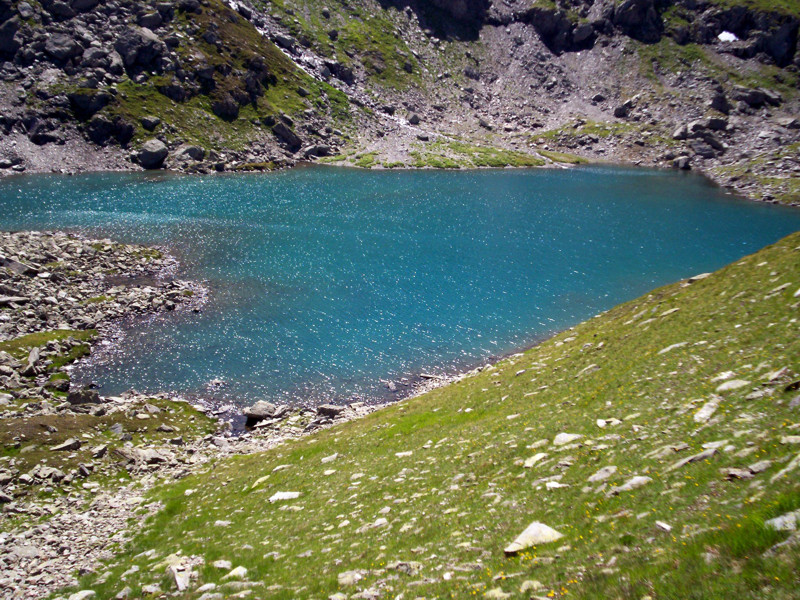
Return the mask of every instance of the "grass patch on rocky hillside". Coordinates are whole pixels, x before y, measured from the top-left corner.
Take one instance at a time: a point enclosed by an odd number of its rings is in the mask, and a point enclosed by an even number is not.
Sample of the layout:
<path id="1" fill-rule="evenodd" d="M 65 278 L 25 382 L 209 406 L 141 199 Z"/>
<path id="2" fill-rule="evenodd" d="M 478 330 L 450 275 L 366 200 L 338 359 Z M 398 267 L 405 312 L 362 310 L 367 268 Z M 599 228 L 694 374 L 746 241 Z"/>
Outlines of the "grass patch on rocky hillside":
<path id="1" fill-rule="evenodd" d="M 18 360 L 26 359 L 30 351 L 36 347 L 44 347 L 49 341 L 61 341 L 71 337 L 77 341 L 83 342 L 87 342 L 97 335 L 97 330 L 52 330 L 29 334 L 11 340 L 0 342 L 0 351 L 8 352 L 12 356 Z"/>
<path id="2" fill-rule="evenodd" d="M 419 168 L 431 168 L 450 169 L 491 167 L 495 168 L 512 167 L 527 167 L 542 166 L 546 163 L 541 157 L 517 151 L 485 146 L 480 146 L 460 141 L 453 141 L 437 140 L 423 145 L 419 145 L 417 150 L 409 151 L 410 159 L 408 166 Z"/>
<path id="3" fill-rule="evenodd" d="M 344 65 L 353 66 L 358 62 L 363 66 L 369 82 L 385 87 L 398 90 L 421 84 L 419 63 L 404 40 L 397 22 L 401 17 L 399 11 L 394 7 L 377 3 L 347 2 L 340 0 L 325 2 L 321 0 L 280 0 L 267 3 L 262 1 L 255 3 L 271 14 L 278 16 L 298 43 L 309 46 L 321 55 L 335 60 Z"/>
<path id="4" fill-rule="evenodd" d="M 152 76 L 140 84 L 127 79 L 118 84 L 115 101 L 100 113 L 113 117 L 122 117 L 136 126 L 133 145 L 157 134 L 210 148 L 242 150 L 250 142 L 270 132 L 263 122 L 265 118 L 282 114 L 297 115 L 307 110 L 330 117 L 336 124 L 345 125 L 350 122 L 350 105 L 345 95 L 328 84 L 317 81 L 296 67 L 272 42 L 265 38 L 245 19 L 218 0 L 208 0 L 208 6 L 199 14 L 178 13 L 172 27 L 182 35 L 184 40 L 178 50 L 187 70 L 199 66 L 222 66 L 214 72 L 213 90 L 178 102 L 158 91 L 175 83 L 170 74 Z M 212 110 L 213 101 L 227 92 L 245 94 L 244 83 L 239 77 L 254 61 L 261 62 L 272 78 L 263 89 L 263 93 L 252 102 L 240 107 L 238 118 L 225 120 L 215 115 Z M 138 125 L 145 116 L 158 116 L 164 125 L 151 134 Z M 212 32 L 220 41 L 216 44 L 205 42 L 202 35 Z"/>
<path id="5" fill-rule="evenodd" d="M 98 598 L 112 598 L 127 585 L 138 598 L 143 585 L 159 584 L 162 590 L 174 590 L 166 565 L 180 560 L 174 553 L 203 560 L 184 598 L 198 598 L 200 585 L 213 584 L 224 596 L 250 588 L 258 598 L 343 598 L 364 590 L 379 590 L 382 597 L 501 598 L 560 597 L 591 598 L 791 598 L 797 593 L 800 552 L 795 544 L 767 551 L 790 534 L 766 530 L 764 520 L 800 507 L 800 422 L 797 405 L 800 352 L 797 290 L 800 285 L 800 234 L 795 234 L 706 278 L 667 286 L 611 310 L 458 383 L 261 454 L 220 461 L 209 471 L 156 491 L 165 509 L 140 526 L 140 534 L 122 555 L 82 579 L 81 588 L 96 590 Z M 508 558 L 502 550 L 532 521 L 542 521 L 564 536 Z M 278 500 L 278 492 L 298 492 L 298 498 Z M 562 443 L 563 432 L 577 436 Z"/>
<path id="6" fill-rule="evenodd" d="M 660 86 L 662 76 L 689 70 L 698 71 L 721 81 L 753 88 L 763 87 L 776 90 L 789 97 L 796 95 L 797 74 L 773 65 L 742 62 L 734 66 L 725 62 L 709 48 L 696 44 L 679 45 L 669 37 L 665 37 L 655 44 L 634 43 L 633 47 L 638 54 L 640 74 Z"/>
<path id="7" fill-rule="evenodd" d="M 744 7 L 748 9 L 764 12 L 772 12 L 786 15 L 795 16 L 800 15 L 800 1 L 796 0 L 710 0 L 710 3 L 726 8 L 737 7 Z"/>
<path id="8" fill-rule="evenodd" d="M 542 156 L 556 163 L 571 164 L 575 165 L 580 164 L 586 164 L 590 162 L 589 160 L 573 154 L 561 152 L 538 150 L 537 153 Z"/>
<path id="9" fill-rule="evenodd" d="M 101 483 L 107 486 L 120 476 L 127 482 L 126 462 L 115 452 L 127 444 L 142 446 L 149 444 L 166 445 L 168 440 L 181 438 L 187 441 L 208 435 L 217 430 L 218 422 L 194 409 L 190 404 L 154 398 L 129 406 L 128 410 L 111 414 L 75 414 L 25 415 L 25 405 L 32 401 L 22 398 L 15 401 L 13 406 L 2 408 L 6 411 L 19 409 L 19 416 L 7 416 L 0 420 L 0 467 L 7 467 L 12 458 L 14 471 L 25 474 L 42 467 L 56 468 L 68 476 L 82 465 L 93 474 L 90 480 L 93 484 Z M 18 486 L 17 493 L 24 497 L 54 493 L 47 480 L 36 485 Z M 71 451 L 53 451 L 52 448 L 71 439 L 80 440 L 80 447 Z M 7 519 L 0 527 L 0 531 L 13 528 L 18 519 Z M 112 426 L 121 428 L 122 435 L 115 431 Z M 74 485 L 80 485 L 82 478 L 78 477 Z"/>

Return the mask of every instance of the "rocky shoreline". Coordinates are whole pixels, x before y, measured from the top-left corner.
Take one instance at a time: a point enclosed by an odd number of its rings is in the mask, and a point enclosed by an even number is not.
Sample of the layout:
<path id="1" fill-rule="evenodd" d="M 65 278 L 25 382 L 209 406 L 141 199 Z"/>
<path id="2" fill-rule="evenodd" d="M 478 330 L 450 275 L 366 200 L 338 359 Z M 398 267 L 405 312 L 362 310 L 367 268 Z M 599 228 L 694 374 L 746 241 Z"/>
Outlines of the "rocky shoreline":
<path id="1" fill-rule="evenodd" d="M 146 504 L 145 492 L 162 481 L 184 477 L 222 456 L 257 452 L 339 422 L 363 416 L 379 408 L 361 403 L 321 406 L 317 410 L 259 405 L 262 418 L 253 419 L 253 429 L 232 435 L 230 423 L 216 418 L 207 405 L 193 403 L 179 397 L 130 393 L 104 398 L 94 388 L 79 388 L 70 383 L 69 372 L 72 362 L 91 353 L 91 348 L 110 333 L 121 319 L 168 311 L 200 310 L 204 296 L 202 285 L 173 278 L 178 261 L 153 248 L 83 238 L 73 234 L 44 232 L 0 233 L 0 469 L 0 595 L 10 598 L 41 597 L 75 582 L 75 575 L 92 569 L 122 541 L 132 512 L 157 510 L 157 505 Z"/>

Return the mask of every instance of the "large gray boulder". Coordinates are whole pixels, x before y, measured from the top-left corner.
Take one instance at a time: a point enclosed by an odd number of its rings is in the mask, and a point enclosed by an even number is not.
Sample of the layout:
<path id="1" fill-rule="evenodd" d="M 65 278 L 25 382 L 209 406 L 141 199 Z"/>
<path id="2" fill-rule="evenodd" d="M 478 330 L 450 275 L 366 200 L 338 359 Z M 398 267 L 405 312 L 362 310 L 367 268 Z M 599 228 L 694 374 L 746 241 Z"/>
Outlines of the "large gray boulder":
<path id="1" fill-rule="evenodd" d="M 614 22 L 626 35 L 643 42 L 651 43 L 659 40 L 663 30 L 663 24 L 656 10 L 654 0 L 624 0 L 616 5 L 614 12 Z"/>
<path id="2" fill-rule="evenodd" d="M 173 154 L 174 158 L 178 160 L 186 160 L 201 161 L 205 156 L 205 150 L 199 146 L 187 144 L 183 144 L 176 149 Z"/>
<path id="3" fill-rule="evenodd" d="M 275 417 L 279 410 L 277 406 L 267 401 L 259 401 L 251 406 L 244 409 L 243 413 L 247 420 L 246 425 L 251 426 L 263 420 Z"/>
<path id="4" fill-rule="evenodd" d="M 301 148 L 302 144 L 301 138 L 284 123 L 279 120 L 272 129 L 273 133 L 293 152 L 295 152 Z"/>
<path id="5" fill-rule="evenodd" d="M 82 53 L 82 47 L 70 35 L 58 33 L 49 36 L 45 43 L 45 51 L 52 57 L 59 61 L 65 61 Z"/>
<path id="6" fill-rule="evenodd" d="M 165 44 L 150 29 L 142 27 L 129 27 L 115 42 L 114 48 L 121 56 L 126 67 L 130 68 L 136 66 L 147 66 L 163 55 L 166 50 Z"/>
<path id="7" fill-rule="evenodd" d="M 77 390 L 70 392 L 67 399 L 69 403 L 73 405 L 90 404 L 96 404 L 103 403 L 97 391 L 86 387 L 85 389 Z"/>
<path id="8" fill-rule="evenodd" d="M 166 145 L 158 139 L 150 139 L 145 142 L 140 149 L 137 155 L 139 163 L 144 169 L 156 169 L 161 167 L 168 154 L 168 150 Z"/>

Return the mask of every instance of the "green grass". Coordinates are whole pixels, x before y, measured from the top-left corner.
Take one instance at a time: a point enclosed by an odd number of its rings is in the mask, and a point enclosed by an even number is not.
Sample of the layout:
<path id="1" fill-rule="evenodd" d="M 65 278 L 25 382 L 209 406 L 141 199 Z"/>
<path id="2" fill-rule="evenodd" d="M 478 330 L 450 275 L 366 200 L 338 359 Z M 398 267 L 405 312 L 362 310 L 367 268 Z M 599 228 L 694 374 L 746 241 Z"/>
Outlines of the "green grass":
<path id="1" fill-rule="evenodd" d="M 368 152 L 355 155 L 353 161 L 354 166 L 361 168 L 370 168 L 376 165 L 379 161 L 377 152 Z"/>
<path id="2" fill-rule="evenodd" d="M 796 0 L 711 0 L 711 3 L 726 8 L 743 6 L 742 7 L 763 12 L 772 12 L 785 15 L 796 16 L 800 16 L 800 1 Z"/>
<path id="3" fill-rule="evenodd" d="M 351 108 L 345 95 L 326 83 L 317 81 L 298 68 L 248 22 L 219 0 L 207 0 L 201 13 L 188 15 L 180 11 L 168 26 L 171 30 L 184 33 L 184 41 L 177 49 L 183 69 L 190 71 L 201 65 L 226 67 L 214 70 L 214 89 L 190 93 L 190 97 L 181 101 L 172 100 L 160 91 L 173 83 L 171 75 L 151 74 L 146 81 L 137 84 L 126 78 L 116 85 L 116 94 L 112 102 L 98 113 L 110 119 L 122 118 L 136 128 L 130 145 L 134 147 L 157 134 L 168 139 L 200 145 L 208 149 L 246 149 L 252 141 L 272 134 L 261 124 L 265 118 L 282 114 L 297 115 L 309 109 L 324 115 L 341 128 L 347 128 L 351 121 Z M 213 102 L 228 95 L 248 98 L 244 75 L 249 70 L 258 71 L 260 64 L 265 75 L 259 96 L 240 106 L 238 118 L 227 120 L 217 117 L 212 110 Z M 139 124 L 144 116 L 158 116 L 162 123 L 155 132 L 148 132 Z M 78 81 L 59 82 L 51 91 L 71 92 L 81 89 Z M 219 45 L 205 42 L 202 34 L 212 30 L 220 41 Z M 304 98 L 298 90 L 302 87 L 309 93 Z"/>
<path id="4" fill-rule="evenodd" d="M 543 166 L 546 162 L 539 157 L 523 152 L 486 146 L 482 146 L 460 141 L 452 141 L 438 140 L 419 146 L 418 150 L 409 151 L 410 161 L 409 166 L 417 168 L 429 168 L 450 169 L 491 167 L 495 168 L 512 167 L 530 167 Z"/>
<path id="5" fill-rule="evenodd" d="M 273 14 L 278 14 L 293 37 L 299 41 L 305 40 L 317 53 L 349 66 L 361 65 L 364 69 L 368 85 L 379 89 L 402 90 L 412 85 L 419 87 L 424 85 L 421 76 L 419 63 L 399 32 L 398 23 L 405 19 L 395 7 L 365 6 L 361 3 L 351 3 L 340 0 L 325 3 L 318 0 L 298 0 L 294 2 L 256 2 L 260 7 Z M 326 19 L 322 16 L 322 7 L 329 9 L 330 17 Z M 338 33 L 337 39 L 331 39 L 327 33 L 335 29 Z M 410 73 L 406 71 L 406 64 L 410 65 Z"/>
<path id="6" fill-rule="evenodd" d="M 19 360 L 26 359 L 31 350 L 35 347 L 43 347 L 50 341 L 62 341 L 70 337 L 78 341 L 85 342 L 89 341 L 97 335 L 97 330 L 54 330 L 48 331 L 33 333 L 0 343 L 0 351 L 4 351 L 10 354 L 15 358 Z"/>
<path id="7" fill-rule="evenodd" d="M 138 526 L 138 536 L 121 555 L 81 580 L 81 588 L 94 589 L 100 598 L 111 598 L 128 584 L 136 597 L 143 585 L 159 581 L 164 591 L 173 589 L 162 562 L 169 554 L 196 555 L 205 561 L 192 588 L 211 581 L 223 593 L 235 593 L 212 562 L 223 558 L 245 567 L 258 598 L 319 598 L 376 587 L 387 597 L 469 598 L 500 586 L 512 598 L 530 598 L 519 591 L 524 580 L 541 581 L 540 596 L 579 598 L 796 598 L 800 558 L 797 545 L 767 557 L 762 551 L 787 537 L 764 529 L 762 520 L 800 506 L 798 470 L 781 475 L 800 448 L 782 442 L 783 436 L 797 435 L 797 413 L 788 402 L 798 394 L 786 387 L 800 378 L 800 339 L 796 317 L 800 301 L 792 296 L 800 283 L 800 234 L 795 234 L 696 283 L 670 285 L 615 308 L 455 384 L 397 404 L 369 416 L 284 445 L 266 453 L 218 461 L 210 470 L 156 490 L 152 499 L 164 502 L 163 510 Z M 542 521 L 564 534 L 562 539 L 507 558 L 501 550 L 532 521 Z M 764 460 L 772 461 L 750 481 L 725 480 L 723 468 L 742 468 Z M 653 478 L 646 486 L 614 496 L 607 492 L 637 474 Z M 714 456 L 674 469 L 670 465 L 722 440 Z M 740 389 L 715 392 L 726 370 L 751 383 Z M 722 398 L 708 422 L 695 421 L 695 413 L 717 393 Z M 355 587 L 340 589 L 337 574 L 358 569 L 364 577 Z M 608 464 L 619 469 L 604 483 L 588 483 L 588 477 Z M 556 447 L 551 440 L 562 431 L 582 435 L 578 442 Z M 273 503 L 267 500 L 278 491 L 300 491 L 299 499 Z M 548 454 L 530 469 L 524 461 L 539 451 Z M 142 569 L 122 582 L 118 576 L 134 564 Z M 764 375 L 786 368 L 773 384 Z M 397 571 L 395 560 L 419 563 Z M 656 519 L 671 525 L 669 533 L 656 528 Z M 232 522 L 228 528 L 213 525 L 218 518 Z M 566 487 L 548 489 L 547 477 Z M 196 598 L 201 594 L 190 590 L 179 597 Z"/>
<path id="8" fill-rule="evenodd" d="M 102 295 L 101 296 L 91 297 L 84 300 L 80 303 L 85 305 L 92 304 L 98 304 L 106 302 L 112 299 L 108 296 Z"/>
<path id="9" fill-rule="evenodd" d="M 690 70 L 703 73 L 718 80 L 753 88 L 760 87 L 774 89 L 788 97 L 795 97 L 799 75 L 773 65 L 754 63 L 735 68 L 727 64 L 711 50 L 701 45 L 693 44 L 680 45 L 667 36 L 655 44 L 645 44 L 634 42 L 632 47 L 638 56 L 640 73 L 661 88 L 661 74 Z"/>
<path id="10" fill-rule="evenodd" d="M 590 162 L 587 159 L 573 154 L 561 152 L 538 150 L 538 154 L 554 162 L 560 163 L 577 165 L 580 164 L 586 164 Z"/>
<path id="11" fill-rule="evenodd" d="M 170 401 L 158 398 L 151 398 L 131 406 L 128 411 L 98 416 L 87 414 L 59 414 L 28 416 L 11 416 L 0 420 L 0 458 L 14 458 L 14 469 L 25 474 L 41 463 L 62 470 L 66 475 L 76 469 L 80 463 L 93 463 L 91 448 L 106 444 L 109 456 L 94 461 L 99 467 L 105 464 L 109 469 L 108 473 L 92 475 L 89 480 L 107 485 L 119 484 L 118 477 L 127 475 L 123 465 L 113 458 L 115 449 L 123 446 L 124 442 L 108 429 L 118 423 L 132 436 L 132 443 L 136 445 L 155 444 L 165 445 L 168 439 L 181 435 L 187 441 L 209 435 L 217 430 L 217 421 L 200 413 L 187 403 Z M 74 452 L 52 452 L 49 447 L 65 442 L 69 438 L 80 438 L 83 447 Z M 22 490 L 27 497 L 37 495 L 46 496 L 47 492 L 40 486 L 23 486 Z M 17 521 L 8 519 L 0 524 L 0 532 L 12 529 Z M 21 414 L 29 400 L 23 398 L 16 402 L 15 409 Z M 155 415 L 144 410 L 145 402 L 160 409 Z M 174 431 L 160 431 L 159 426 L 169 424 Z M 51 380 L 68 376 L 60 373 L 52 376 Z M 147 412 L 149 418 L 141 419 L 136 415 Z M 80 479 L 74 485 L 80 485 Z"/>

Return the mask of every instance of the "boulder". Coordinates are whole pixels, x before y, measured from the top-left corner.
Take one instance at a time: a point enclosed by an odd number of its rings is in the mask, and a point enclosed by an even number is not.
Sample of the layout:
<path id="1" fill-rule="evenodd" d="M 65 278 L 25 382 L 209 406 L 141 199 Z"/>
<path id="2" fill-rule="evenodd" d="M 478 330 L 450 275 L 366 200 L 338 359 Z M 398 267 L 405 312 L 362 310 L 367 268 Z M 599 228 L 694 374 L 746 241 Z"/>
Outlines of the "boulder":
<path id="1" fill-rule="evenodd" d="M 32 276 L 38 274 L 39 270 L 34 267 L 9 258 L 4 257 L 0 254 L 0 267 L 8 269 L 19 275 L 28 276 Z"/>
<path id="2" fill-rule="evenodd" d="M 94 404 L 100 404 L 102 401 L 97 390 L 87 388 L 70 392 L 67 398 L 68 402 L 73 405 Z"/>
<path id="3" fill-rule="evenodd" d="M 690 157 L 686 156 L 681 156 L 673 159 L 673 168 L 681 170 L 691 170 L 691 161 Z"/>
<path id="4" fill-rule="evenodd" d="M 102 48 L 91 46 L 93 47 L 86 48 L 83 53 L 81 59 L 81 66 L 88 68 L 103 68 L 107 67 L 109 63 L 108 52 Z"/>
<path id="5" fill-rule="evenodd" d="M 467 22 L 478 22 L 482 21 L 491 3 L 487 0 L 432 0 L 432 4 L 444 11 L 448 13 L 457 20 Z"/>
<path id="6" fill-rule="evenodd" d="M 154 138 L 146 141 L 139 150 L 137 157 L 140 165 L 146 169 L 156 169 L 161 167 L 168 154 L 168 150 L 165 144 L 159 140 Z"/>
<path id="7" fill-rule="evenodd" d="M 309 146 L 303 149 L 302 154 L 307 158 L 314 156 L 328 156 L 331 150 L 330 146 L 320 144 L 316 145 Z"/>
<path id="8" fill-rule="evenodd" d="M 153 131 L 161 122 L 161 118 L 154 116 L 143 116 L 140 120 L 142 126 L 145 130 L 149 131 Z"/>
<path id="9" fill-rule="evenodd" d="M 76 16 L 75 10 L 67 3 L 60 0 L 55 0 L 48 5 L 47 8 L 48 12 L 59 19 L 70 19 Z"/>
<path id="10" fill-rule="evenodd" d="M 139 26 L 152 30 L 160 26 L 163 22 L 163 18 L 157 10 L 143 15 L 139 18 Z"/>
<path id="11" fill-rule="evenodd" d="M 4 54 L 8 55 L 10 57 L 14 55 L 20 47 L 20 45 L 15 36 L 19 29 L 20 23 L 19 18 L 15 17 L 0 23 L 0 56 Z"/>
<path id="12" fill-rule="evenodd" d="M 261 419 L 271 418 L 275 415 L 278 409 L 276 405 L 266 401 L 259 401 L 251 406 L 244 409 L 243 413 L 248 419 L 263 420 Z"/>
<path id="13" fill-rule="evenodd" d="M 60 444 L 51 447 L 51 451 L 72 451 L 80 449 L 81 445 L 81 441 L 75 438 L 71 438 Z"/>
<path id="14" fill-rule="evenodd" d="M 201 147 L 188 144 L 183 144 L 177 148 L 173 154 L 174 158 L 181 160 L 186 160 L 201 161 L 205 156 L 205 150 Z"/>
<path id="15" fill-rule="evenodd" d="M 615 6 L 613 17 L 613 23 L 627 35 L 642 42 L 651 43 L 659 40 L 663 30 L 663 25 L 656 9 L 654 0 L 624 0 Z"/>
<path id="16" fill-rule="evenodd" d="M 45 43 L 45 52 L 58 61 L 66 61 L 82 53 L 82 48 L 78 42 L 70 36 L 66 34 L 57 33 L 50 35 Z"/>
<path id="17" fill-rule="evenodd" d="M 82 88 L 68 94 L 68 97 L 73 110 L 80 118 L 85 118 L 90 117 L 110 103 L 112 98 L 111 94 L 106 91 L 88 88 Z"/>
<path id="18" fill-rule="evenodd" d="M 116 40 L 114 47 L 122 58 L 125 66 L 129 68 L 136 66 L 148 66 L 164 54 L 167 46 L 150 29 L 142 27 L 129 27 Z"/>
<path id="19" fill-rule="evenodd" d="M 73 9 L 78 12 L 83 12 L 88 11 L 96 7 L 100 2 L 100 0 L 72 0 L 70 4 Z"/>
<path id="20" fill-rule="evenodd" d="M 224 93 L 216 98 L 212 103 L 211 109 L 214 114 L 226 121 L 232 121 L 239 117 L 239 105 L 230 93 Z"/>
<path id="21" fill-rule="evenodd" d="M 734 100 L 743 102 L 749 106 L 755 108 L 763 106 L 766 101 L 766 96 L 760 89 L 751 89 L 740 86 L 735 86 L 733 90 L 732 96 Z"/>
<path id="22" fill-rule="evenodd" d="M 329 404 L 324 404 L 317 407 L 317 414 L 322 416 L 331 417 L 336 417 L 346 410 L 345 406 Z"/>
<path id="23" fill-rule="evenodd" d="M 284 123 L 282 121 L 278 121 L 272 128 L 273 133 L 293 152 L 295 152 L 301 148 L 302 144 L 301 138 Z"/>

